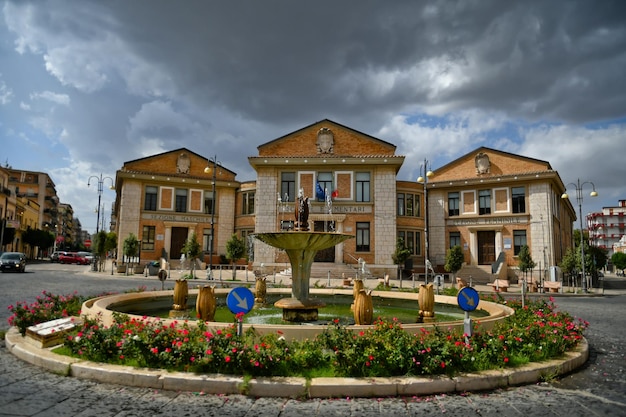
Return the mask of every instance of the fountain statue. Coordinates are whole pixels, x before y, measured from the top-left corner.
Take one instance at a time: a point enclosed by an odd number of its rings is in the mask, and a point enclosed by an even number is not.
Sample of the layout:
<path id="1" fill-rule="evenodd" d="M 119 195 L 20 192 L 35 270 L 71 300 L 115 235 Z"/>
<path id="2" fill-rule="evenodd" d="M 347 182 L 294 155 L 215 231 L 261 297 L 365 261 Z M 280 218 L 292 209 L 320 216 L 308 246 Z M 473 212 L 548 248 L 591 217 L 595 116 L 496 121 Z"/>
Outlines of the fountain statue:
<path id="1" fill-rule="evenodd" d="M 311 232 L 308 227 L 309 199 L 304 196 L 303 190 L 299 190 L 299 197 L 295 203 L 295 229 L 291 231 L 260 233 L 253 234 L 255 238 L 271 246 L 284 250 L 290 260 L 292 276 L 292 296 L 277 301 L 274 305 L 283 310 L 283 320 L 295 322 L 315 321 L 318 317 L 318 309 L 326 305 L 321 301 L 309 298 L 309 283 L 312 263 L 317 252 L 334 246 L 355 236 L 333 232 Z"/>

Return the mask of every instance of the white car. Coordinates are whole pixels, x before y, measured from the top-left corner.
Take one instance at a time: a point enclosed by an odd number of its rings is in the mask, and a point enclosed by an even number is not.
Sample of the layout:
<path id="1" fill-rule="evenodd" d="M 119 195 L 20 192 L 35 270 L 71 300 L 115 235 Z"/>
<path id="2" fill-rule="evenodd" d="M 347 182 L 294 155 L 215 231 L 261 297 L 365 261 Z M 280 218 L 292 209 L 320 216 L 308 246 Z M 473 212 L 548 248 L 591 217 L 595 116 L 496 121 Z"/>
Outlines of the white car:
<path id="1" fill-rule="evenodd" d="M 93 253 L 84 251 L 79 251 L 78 253 L 77 251 L 77 256 L 86 258 L 89 262 L 90 263 L 92 263 L 94 259 L 94 257 Z"/>

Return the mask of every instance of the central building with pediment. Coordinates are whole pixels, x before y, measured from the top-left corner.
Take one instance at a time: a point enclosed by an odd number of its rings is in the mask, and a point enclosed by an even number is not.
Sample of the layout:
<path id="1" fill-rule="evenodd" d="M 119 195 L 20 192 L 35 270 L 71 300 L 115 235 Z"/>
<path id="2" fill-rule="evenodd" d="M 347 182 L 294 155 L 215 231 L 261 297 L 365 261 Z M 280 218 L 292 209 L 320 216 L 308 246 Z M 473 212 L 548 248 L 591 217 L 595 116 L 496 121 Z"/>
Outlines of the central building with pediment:
<path id="1" fill-rule="evenodd" d="M 517 256 L 522 245 L 529 245 L 534 261 L 544 269 L 560 262 L 567 248 L 573 244 L 573 224 L 576 214 L 570 202 L 559 198 L 566 188 L 548 162 L 487 148 L 479 148 L 435 170 L 425 184 L 397 179 L 398 172 L 406 161 L 393 144 L 326 119 L 259 145 L 257 155 L 247 157 L 256 172 L 256 179 L 239 182 L 234 170 L 219 166 L 215 183 L 205 169 L 210 164 L 208 159 L 184 148 L 128 162 L 117 172 L 116 225 L 119 258 L 124 239 L 133 232 L 142 243 L 141 262 L 158 259 L 164 253 L 179 256 L 184 239 L 195 232 L 201 241 L 205 260 L 224 260 L 227 242 L 234 232 L 249 243 L 248 262 L 250 267 L 279 270 L 288 266 L 287 254 L 248 236 L 257 233 L 293 229 L 295 220 L 295 205 L 299 194 L 309 198 L 308 229 L 314 231 L 338 231 L 355 237 L 317 255 L 314 264 L 334 275 L 347 266 L 355 270 L 364 264 L 374 276 L 396 276 L 397 267 L 392 259 L 399 238 L 412 254 L 406 269 L 422 279 L 427 258 L 433 266 L 433 273 L 443 273 L 446 253 L 452 246 L 461 246 L 467 267 L 482 267 L 487 270 L 497 263 L 505 266 L 503 274 L 512 276 L 518 261 Z"/>

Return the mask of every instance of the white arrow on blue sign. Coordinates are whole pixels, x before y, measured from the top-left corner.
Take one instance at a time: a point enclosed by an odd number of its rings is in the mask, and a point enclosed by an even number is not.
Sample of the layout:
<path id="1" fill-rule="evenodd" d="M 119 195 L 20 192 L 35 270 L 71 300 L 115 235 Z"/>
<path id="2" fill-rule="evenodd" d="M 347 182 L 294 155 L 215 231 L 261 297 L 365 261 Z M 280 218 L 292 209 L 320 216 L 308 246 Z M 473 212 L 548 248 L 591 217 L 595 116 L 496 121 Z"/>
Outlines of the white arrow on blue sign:
<path id="1" fill-rule="evenodd" d="M 226 300 L 227 305 L 229 309 L 233 314 L 244 313 L 244 314 L 250 311 L 254 305 L 254 295 L 250 289 L 243 287 L 236 287 L 231 290 L 228 294 Z"/>

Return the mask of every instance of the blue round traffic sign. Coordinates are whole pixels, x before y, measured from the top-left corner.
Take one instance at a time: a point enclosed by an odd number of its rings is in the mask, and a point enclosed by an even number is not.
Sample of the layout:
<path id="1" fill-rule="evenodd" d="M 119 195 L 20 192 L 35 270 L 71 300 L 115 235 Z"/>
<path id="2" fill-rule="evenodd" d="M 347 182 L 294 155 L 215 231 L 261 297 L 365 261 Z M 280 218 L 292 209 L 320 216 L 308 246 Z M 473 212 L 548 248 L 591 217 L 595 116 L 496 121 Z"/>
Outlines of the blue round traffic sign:
<path id="1" fill-rule="evenodd" d="M 254 305 L 254 295 L 251 290 L 245 287 L 236 287 L 231 290 L 228 294 L 226 300 L 227 305 L 229 309 L 233 314 L 244 313 L 244 314 L 250 311 Z"/>
<path id="2" fill-rule="evenodd" d="M 457 301 L 460 307 L 465 311 L 472 311 L 476 309 L 479 303 L 479 295 L 477 291 L 473 288 L 469 287 L 463 287 L 459 292 L 457 296 Z"/>

